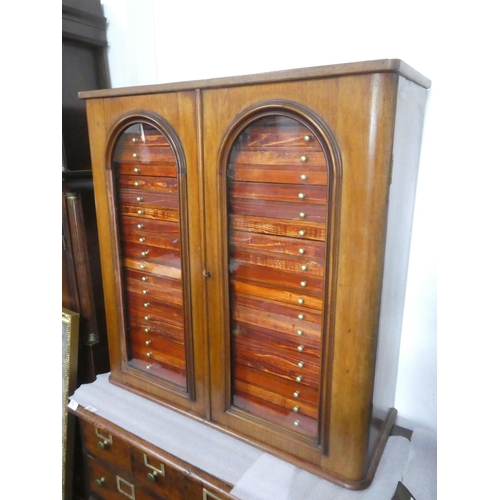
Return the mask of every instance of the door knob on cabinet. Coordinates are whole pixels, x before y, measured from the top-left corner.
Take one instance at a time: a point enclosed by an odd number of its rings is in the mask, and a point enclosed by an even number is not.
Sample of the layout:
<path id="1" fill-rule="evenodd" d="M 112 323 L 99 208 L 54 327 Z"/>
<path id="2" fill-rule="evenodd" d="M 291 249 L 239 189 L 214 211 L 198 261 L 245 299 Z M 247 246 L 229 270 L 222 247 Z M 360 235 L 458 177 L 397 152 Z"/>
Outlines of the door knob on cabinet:
<path id="1" fill-rule="evenodd" d="M 97 444 L 98 449 L 102 451 L 106 450 L 109 446 L 110 445 L 109 441 L 105 440 L 101 441 L 100 440 Z"/>
<path id="2" fill-rule="evenodd" d="M 156 482 L 156 478 L 158 474 L 157 470 L 150 472 L 147 473 L 146 477 L 149 483 L 154 483 Z"/>

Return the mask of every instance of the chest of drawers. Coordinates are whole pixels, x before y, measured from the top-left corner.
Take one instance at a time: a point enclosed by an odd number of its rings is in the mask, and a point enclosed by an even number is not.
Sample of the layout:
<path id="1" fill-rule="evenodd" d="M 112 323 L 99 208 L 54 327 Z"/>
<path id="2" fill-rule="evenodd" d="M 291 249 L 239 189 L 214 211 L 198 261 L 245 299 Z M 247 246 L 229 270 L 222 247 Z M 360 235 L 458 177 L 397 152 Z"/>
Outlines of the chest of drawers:
<path id="1" fill-rule="evenodd" d="M 413 207 L 426 92 L 431 82 L 401 61 L 383 60 L 222 79 L 82 93 L 87 106 L 110 348 L 111 381 L 249 442 L 343 486 L 358 489 L 368 486 L 396 415 L 393 406 Z"/>

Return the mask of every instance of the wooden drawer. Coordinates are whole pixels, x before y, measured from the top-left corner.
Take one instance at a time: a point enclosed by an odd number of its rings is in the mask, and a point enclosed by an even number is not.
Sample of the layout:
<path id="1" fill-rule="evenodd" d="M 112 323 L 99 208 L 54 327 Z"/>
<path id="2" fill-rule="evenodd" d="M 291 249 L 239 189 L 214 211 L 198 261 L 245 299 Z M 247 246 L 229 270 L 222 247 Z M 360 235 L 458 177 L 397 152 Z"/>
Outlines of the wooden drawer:
<path id="1" fill-rule="evenodd" d="M 177 192 L 178 182 L 176 177 L 165 177 L 163 178 L 156 176 L 147 177 L 149 176 L 127 175 L 120 175 L 118 178 L 118 185 L 122 188 L 134 189 L 142 191 L 156 191 L 170 193 Z"/>
<path id="2" fill-rule="evenodd" d="M 115 466 L 127 471 L 131 471 L 130 456 L 130 448 L 128 444 L 115 436 L 105 429 L 95 426 L 84 421 L 80 420 L 83 443 L 88 453 Z"/>
<path id="3" fill-rule="evenodd" d="M 144 191 L 133 189 L 120 189 L 119 199 L 122 204 L 137 204 L 138 206 L 169 207 L 178 208 L 178 195 L 176 192 Z"/>
<path id="4" fill-rule="evenodd" d="M 160 500 L 162 497 L 157 496 L 147 490 L 131 476 L 113 468 L 107 464 L 96 460 L 89 456 L 87 456 L 88 473 L 91 492 L 104 500 Z"/>
<path id="5" fill-rule="evenodd" d="M 160 163 L 154 163 L 146 164 L 138 162 L 124 162 L 124 161 L 115 164 L 115 168 L 120 175 L 130 175 L 139 177 L 146 176 L 175 177 L 177 177 L 177 170 L 175 160 L 176 159 L 172 158 L 167 161 Z"/>
<path id="6" fill-rule="evenodd" d="M 170 500 L 202 499 L 203 495 L 203 489 L 201 484 L 189 480 L 189 477 L 184 473 L 178 470 L 172 468 L 163 462 L 137 449 L 132 448 L 132 466 L 134 477 L 146 484 L 150 489 L 161 497 Z"/>
<path id="7" fill-rule="evenodd" d="M 132 147 L 121 149 L 115 152 L 115 160 L 120 162 L 133 163 L 140 165 L 147 165 L 151 163 L 175 163 L 174 153 L 170 147 L 160 146 L 151 147 L 144 145 L 137 145 Z"/>

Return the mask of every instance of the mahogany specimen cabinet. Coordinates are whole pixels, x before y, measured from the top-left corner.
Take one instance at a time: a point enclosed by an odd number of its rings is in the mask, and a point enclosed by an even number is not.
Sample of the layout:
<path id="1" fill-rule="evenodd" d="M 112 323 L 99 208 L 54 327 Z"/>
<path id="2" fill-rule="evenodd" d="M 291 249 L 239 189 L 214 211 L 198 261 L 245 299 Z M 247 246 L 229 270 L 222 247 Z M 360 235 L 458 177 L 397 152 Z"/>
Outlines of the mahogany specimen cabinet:
<path id="1" fill-rule="evenodd" d="M 110 381 L 242 439 L 347 488 L 360 489 L 369 485 L 397 414 L 393 406 L 415 190 L 428 79 L 400 60 L 380 60 L 200 81 L 82 92 L 79 97 L 86 99 L 110 353 Z"/>

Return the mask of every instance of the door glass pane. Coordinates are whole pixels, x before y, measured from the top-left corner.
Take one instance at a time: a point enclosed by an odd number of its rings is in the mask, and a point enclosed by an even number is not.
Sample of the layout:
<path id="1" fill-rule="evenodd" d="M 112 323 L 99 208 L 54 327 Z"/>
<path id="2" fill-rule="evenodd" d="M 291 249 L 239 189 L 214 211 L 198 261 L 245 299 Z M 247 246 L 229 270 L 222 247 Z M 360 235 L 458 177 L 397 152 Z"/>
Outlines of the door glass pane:
<path id="1" fill-rule="evenodd" d="M 177 166 L 175 155 L 167 138 L 156 128 L 146 123 L 130 125 L 120 136 L 114 150 L 113 158 L 121 257 L 120 261 L 123 281 L 128 360 L 129 365 L 186 389 L 186 367 L 185 336 L 183 314 L 183 295 Z"/>
<path id="2" fill-rule="evenodd" d="M 300 122 L 287 116 L 273 116 L 259 119 L 248 126 L 235 142 L 231 151 L 227 173 L 228 203 L 232 397 L 233 406 L 298 433 L 314 438 L 318 437 L 318 424 L 325 271 L 325 239 L 328 173 L 325 154 L 314 133 Z"/>

